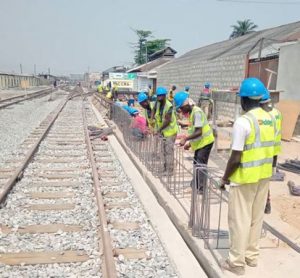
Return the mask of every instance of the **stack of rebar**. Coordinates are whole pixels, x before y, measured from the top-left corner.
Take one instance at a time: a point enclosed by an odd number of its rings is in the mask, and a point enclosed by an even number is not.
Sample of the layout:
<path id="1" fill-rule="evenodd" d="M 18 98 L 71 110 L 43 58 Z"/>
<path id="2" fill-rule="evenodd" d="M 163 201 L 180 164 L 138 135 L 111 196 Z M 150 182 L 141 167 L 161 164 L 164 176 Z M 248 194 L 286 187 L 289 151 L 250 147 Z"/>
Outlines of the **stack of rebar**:
<path id="1" fill-rule="evenodd" d="M 296 159 L 292 160 L 286 160 L 285 163 L 280 163 L 278 164 L 278 168 L 298 174 L 300 174 L 300 160 Z"/>

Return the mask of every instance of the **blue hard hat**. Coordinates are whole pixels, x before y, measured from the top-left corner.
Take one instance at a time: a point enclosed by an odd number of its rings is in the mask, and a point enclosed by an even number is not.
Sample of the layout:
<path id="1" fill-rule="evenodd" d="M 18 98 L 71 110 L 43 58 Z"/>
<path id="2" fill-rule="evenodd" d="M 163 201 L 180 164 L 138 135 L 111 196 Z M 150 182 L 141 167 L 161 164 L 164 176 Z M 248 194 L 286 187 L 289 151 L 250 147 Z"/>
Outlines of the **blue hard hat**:
<path id="1" fill-rule="evenodd" d="M 260 98 L 260 103 L 266 103 L 270 101 L 271 101 L 270 96 L 270 94 L 268 90 L 265 90 L 267 91 L 263 94 L 261 100 Z"/>
<path id="2" fill-rule="evenodd" d="M 139 103 L 143 102 L 148 99 L 148 97 L 146 93 L 145 92 L 141 92 L 139 93 L 137 98 Z"/>
<path id="3" fill-rule="evenodd" d="M 167 89 L 163 87 L 158 87 L 156 91 L 157 96 L 163 95 L 167 95 Z"/>
<path id="4" fill-rule="evenodd" d="M 268 91 L 265 86 L 259 79 L 255 78 L 245 78 L 241 84 L 239 92 L 239 96 L 242 97 L 248 97 L 254 99 L 261 99 L 263 95 L 267 93 Z"/>
<path id="5" fill-rule="evenodd" d="M 183 104 L 185 101 L 189 96 L 186 92 L 179 92 L 177 93 L 176 93 L 174 97 L 174 101 L 176 108 L 176 110 L 180 108 Z"/>
<path id="6" fill-rule="evenodd" d="M 191 88 L 189 86 L 185 86 L 185 90 L 189 90 Z"/>
<path id="7" fill-rule="evenodd" d="M 210 88 L 210 83 L 208 82 L 207 81 L 204 85 L 205 88 Z"/>
<path id="8" fill-rule="evenodd" d="M 138 113 L 138 110 L 135 108 L 130 107 L 128 111 L 131 116 L 132 116 L 137 113 Z"/>
<path id="9" fill-rule="evenodd" d="M 130 107 L 128 105 L 124 105 L 122 108 L 127 111 L 129 111 Z"/>

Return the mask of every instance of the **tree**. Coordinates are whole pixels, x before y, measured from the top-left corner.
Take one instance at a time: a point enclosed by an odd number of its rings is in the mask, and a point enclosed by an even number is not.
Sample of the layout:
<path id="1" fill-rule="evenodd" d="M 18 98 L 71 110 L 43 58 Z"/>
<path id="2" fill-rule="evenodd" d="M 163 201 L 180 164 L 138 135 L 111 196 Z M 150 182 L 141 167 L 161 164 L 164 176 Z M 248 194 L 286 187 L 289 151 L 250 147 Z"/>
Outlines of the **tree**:
<path id="1" fill-rule="evenodd" d="M 151 31 L 141 30 L 137 30 L 133 29 L 133 30 L 136 34 L 138 37 L 138 42 L 132 44 L 134 49 L 135 57 L 134 55 L 134 60 L 137 65 L 140 65 L 145 63 L 148 62 L 149 58 L 150 55 L 159 50 L 163 49 L 168 45 L 169 39 L 157 39 L 149 40 L 149 38 L 153 37 Z"/>
<path id="2" fill-rule="evenodd" d="M 242 36 L 251 32 L 255 31 L 254 28 L 255 30 L 258 26 L 251 21 L 250 19 L 245 19 L 247 20 L 238 20 L 236 25 L 232 25 L 233 30 L 230 36 L 230 39 L 233 39 Z"/>

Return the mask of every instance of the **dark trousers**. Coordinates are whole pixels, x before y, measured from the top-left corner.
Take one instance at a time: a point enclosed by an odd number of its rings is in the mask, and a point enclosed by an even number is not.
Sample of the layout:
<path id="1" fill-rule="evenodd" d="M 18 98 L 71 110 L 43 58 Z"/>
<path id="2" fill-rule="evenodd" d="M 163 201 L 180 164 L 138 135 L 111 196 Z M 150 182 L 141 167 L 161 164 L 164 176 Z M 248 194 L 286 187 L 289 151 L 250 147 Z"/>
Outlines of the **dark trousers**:
<path id="1" fill-rule="evenodd" d="M 213 146 L 213 143 L 209 144 L 204 147 L 195 151 L 194 156 L 194 165 L 199 164 L 203 164 L 207 166 L 210 153 Z M 207 180 L 206 175 L 205 175 L 198 170 L 197 172 L 196 179 L 196 188 L 202 190 Z M 193 188 L 194 181 L 195 183 L 195 178 L 192 179 L 191 185 Z M 202 171 L 205 172 L 205 169 Z"/>

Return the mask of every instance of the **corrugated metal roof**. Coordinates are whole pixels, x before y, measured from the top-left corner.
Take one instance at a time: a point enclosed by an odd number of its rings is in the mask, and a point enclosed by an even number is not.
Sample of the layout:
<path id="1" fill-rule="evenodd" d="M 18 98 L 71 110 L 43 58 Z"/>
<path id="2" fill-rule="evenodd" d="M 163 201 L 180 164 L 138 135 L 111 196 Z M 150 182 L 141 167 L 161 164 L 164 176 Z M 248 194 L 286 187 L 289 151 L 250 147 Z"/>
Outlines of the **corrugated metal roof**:
<path id="1" fill-rule="evenodd" d="M 216 43 L 195 49 L 188 52 L 173 61 L 172 63 L 180 62 L 192 60 L 209 60 L 219 58 L 225 56 L 237 55 L 242 54 L 247 54 L 257 43 L 260 39 L 264 38 L 263 44 L 263 48 L 267 47 L 276 42 L 281 42 L 298 39 L 300 38 L 300 21 L 293 23 L 284 25 L 251 33 L 238 38 L 224 41 Z M 258 51 L 258 45 L 252 50 L 254 51 Z"/>

